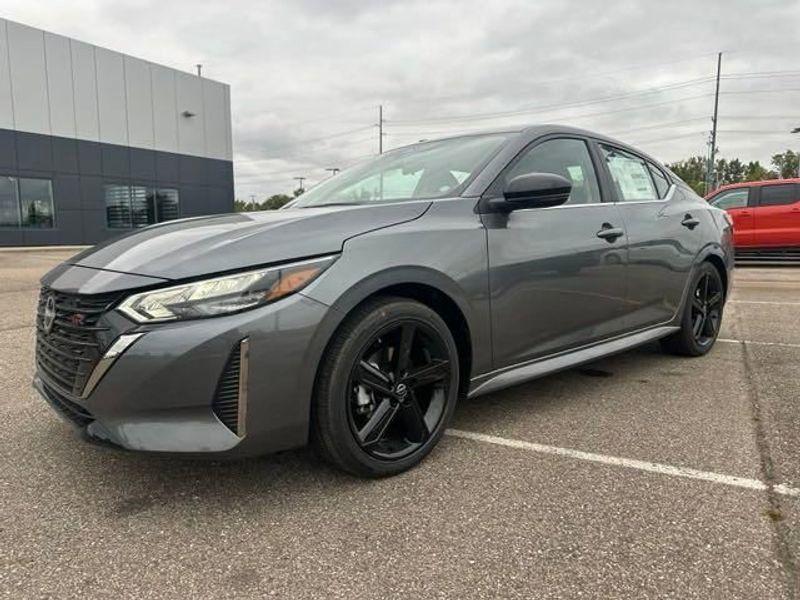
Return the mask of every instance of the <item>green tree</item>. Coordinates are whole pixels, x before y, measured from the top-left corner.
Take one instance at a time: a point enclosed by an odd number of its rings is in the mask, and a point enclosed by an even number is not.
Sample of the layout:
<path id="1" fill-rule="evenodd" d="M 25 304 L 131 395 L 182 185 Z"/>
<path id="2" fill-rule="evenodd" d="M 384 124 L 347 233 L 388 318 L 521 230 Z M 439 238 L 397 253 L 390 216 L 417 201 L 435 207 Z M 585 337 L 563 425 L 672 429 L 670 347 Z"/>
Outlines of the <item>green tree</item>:
<path id="1" fill-rule="evenodd" d="M 760 181 L 777 178 L 777 173 L 766 168 L 757 161 L 749 161 L 745 168 L 743 181 L 749 182 L 754 181 Z"/>
<path id="2" fill-rule="evenodd" d="M 791 178 L 800 176 L 798 169 L 800 165 L 800 153 L 796 153 L 791 150 L 786 150 L 785 152 L 773 155 L 771 159 L 772 164 L 779 174 L 781 178 Z"/>
<path id="3" fill-rule="evenodd" d="M 274 210 L 280 208 L 289 202 L 293 199 L 291 196 L 284 194 L 275 194 L 266 199 L 260 206 L 260 210 Z"/>
<path id="4" fill-rule="evenodd" d="M 245 202 L 239 199 L 234 199 L 234 212 L 246 212 L 250 211 L 259 210 L 258 204 L 251 202 Z"/>
<path id="5" fill-rule="evenodd" d="M 667 167 L 677 175 L 681 179 L 694 189 L 696 193 L 703 195 L 705 191 L 706 160 L 700 156 L 695 156 L 667 165 Z"/>

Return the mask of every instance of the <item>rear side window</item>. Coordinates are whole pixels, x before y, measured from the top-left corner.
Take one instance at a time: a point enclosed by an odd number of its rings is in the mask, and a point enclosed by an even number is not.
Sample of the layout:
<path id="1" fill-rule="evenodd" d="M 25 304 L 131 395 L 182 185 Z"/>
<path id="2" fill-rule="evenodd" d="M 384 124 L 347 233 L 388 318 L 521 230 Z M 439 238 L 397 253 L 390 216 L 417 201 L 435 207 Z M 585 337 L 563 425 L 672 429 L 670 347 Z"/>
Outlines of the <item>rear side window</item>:
<path id="1" fill-rule="evenodd" d="M 729 209 L 744 208 L 748 206 L 749 188 L 741 188 L 720 193 L 709 201 L 711 205 L 724 210 Z"/>
<path id="2" fill-rule="evenodd" d="M 654 165 L 650 163 L 647 163 L 658 194 L 658 198 L 665 198 L 667 194 L 670 184 L 662 172 Z"/>
<path id="3" fill-rule="evenodd" d="M 647 163 L 638 157 L 625 151 L 601 144 L 601 148 L 615 186 L 618 200 L 623 202 L 657 200 L 659 195 L 652 178 Z"/>
<path id="4" fill-rule="evenodd" d="M 760 205 L 765 206 L 791 204 L 799 200 L 795 184 L 782 184 L 780 185 L 770 185 L 761 187 Z"/>

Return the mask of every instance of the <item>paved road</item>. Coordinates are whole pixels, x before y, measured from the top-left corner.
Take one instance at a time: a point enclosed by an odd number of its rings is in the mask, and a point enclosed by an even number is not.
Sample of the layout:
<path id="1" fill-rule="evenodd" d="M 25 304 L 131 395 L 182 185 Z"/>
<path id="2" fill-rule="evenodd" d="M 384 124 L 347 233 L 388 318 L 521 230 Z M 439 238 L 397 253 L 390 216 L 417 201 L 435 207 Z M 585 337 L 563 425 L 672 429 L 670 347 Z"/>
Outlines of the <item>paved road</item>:
<path id="1" fill-rule="evenodd" d="M 725 319 L 723 339 L 709 356 L 695 360 L 665 357 L 655 345 L 461 404 L 452 428 L 469 437 L 448 436 L 419 469 L 389 480 L 365 482 L 336 473 L 304 450 L 261 459 L 227 463 L 165 460 L 84 445 L 30 390 L 33 345 L 32 312 L 38 276 L 63 257 L 52 252 L 0 253 L 0 595 L 10 598 L 356 598 L 420 597 L 475 598 L 798 598 L 800 541 L 800 269 L 741 269 Z"/>

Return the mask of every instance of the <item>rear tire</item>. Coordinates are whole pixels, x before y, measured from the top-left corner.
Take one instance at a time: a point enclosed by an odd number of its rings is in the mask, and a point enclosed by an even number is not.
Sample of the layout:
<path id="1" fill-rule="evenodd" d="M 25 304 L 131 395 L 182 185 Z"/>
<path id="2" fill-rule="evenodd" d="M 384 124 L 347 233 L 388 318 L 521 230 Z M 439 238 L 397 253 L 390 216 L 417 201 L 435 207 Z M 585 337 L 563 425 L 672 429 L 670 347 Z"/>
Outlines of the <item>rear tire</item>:
<path id="1" fill-rule="evenodd" d="M 418 464 L 438 443 L 454 411 L 458 392 L 459 372 L 458 351 L 451 332 L 438 314 L 419 302 L 401 298 L 385 297 L 373 300 L 356 309 L 344 322 L 335 335 L 322 361 L 315 388 L 312 415 L 312 439 L 320 455 L 339 468 L 360 477 L 382 477 L 400 473 Z"/>
<path id="2" fill-rule="evenodd" d="M 723 314 L 725 290 L 719 271 L 710 263 L 704 262 L 699 267 L 693 277 L 683 311 L 680 330 L 661 340 L 662 349 L 667 353 L 684 356 L 701 356 L 710 351 L 717 339 Z"/>

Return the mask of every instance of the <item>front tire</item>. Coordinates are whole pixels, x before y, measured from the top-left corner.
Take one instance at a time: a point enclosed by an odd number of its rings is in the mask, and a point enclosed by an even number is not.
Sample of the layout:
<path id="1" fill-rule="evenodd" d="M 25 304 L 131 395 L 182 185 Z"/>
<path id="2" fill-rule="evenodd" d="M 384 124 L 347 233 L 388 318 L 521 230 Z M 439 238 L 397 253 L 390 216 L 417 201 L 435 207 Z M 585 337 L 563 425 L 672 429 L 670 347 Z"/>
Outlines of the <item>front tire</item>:
<path id="1" fill-rule="evenodd" d="M 694 357 L 705 355 L 713 346 L 718 336 L 722 319 L 725 295 L 723 282 L 718 270 L 711 263 L 705 262 L 700 265 L 691 282 L 689 295 L 684 306 L 680 330 L 661 341 L 662 349 L 671 354 Z"/>
<path id="2" fill-rule="evenodd" d="M 459 367 L 457 347 L 446 324 L 437 313 L 421 303 L 407 299 L 386 297 L 373 300 L 358 308 L 348 317 L 336 333 L 322 361 L 316 384 L 312 416 L 313 440 L 321 455 L 337 467 L 361 477 L 382 477 L 400 473 L 418 464 L 433 448 L 442 436 L 454 410 L 458 393 Z"/>

